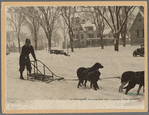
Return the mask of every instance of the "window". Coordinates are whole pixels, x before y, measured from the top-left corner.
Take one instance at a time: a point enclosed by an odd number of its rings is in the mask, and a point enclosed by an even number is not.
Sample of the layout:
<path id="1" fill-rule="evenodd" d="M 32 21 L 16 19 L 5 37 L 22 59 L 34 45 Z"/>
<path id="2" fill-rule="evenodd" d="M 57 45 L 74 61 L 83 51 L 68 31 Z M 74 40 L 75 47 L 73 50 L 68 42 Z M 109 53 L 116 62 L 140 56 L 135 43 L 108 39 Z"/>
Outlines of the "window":
<path id="1" fill-rule="evenodd" d="M 76 20 L 76 24 L 79 24 L 79 20 Z"/>
<path id="2" fill-rule="evenodd" d="M 79 39 L 79 35 L 77 33 L 76 38 L 77 39 Z"/>
<path id="3" fill-rule="evenodd" d="M 141 17 L 139 20 L 140 21 L 142 21 Z"/>
<path id="4" fill-rule="evenodd" d="M 93 34 L 89 34 L 89 36 L 88 34 L 89 38 L 93 38 Z"/>
<path id="5" fill-rule="evenodd" d="M 73 34 L 72 38 L 73 36 L 73 39 L 75 39 L 75 35 Z"/>
<path id="6" fill-rule="evenodd" d="M 84 45 L 84 41 L 82 41 L 82 45 Z"/>
<path id="7" fill-rule="evenodd" d="M 100 44 L 100 40 L 98 40 L 97 42 L 98 46 Z"/>
<path id="8" fill-rule="evenodd" d="M 76 28 L 76 31 L 78 31 L 78 28 Z"/>
<path id="9" fill-rule="evenodd" d="M 81 39 L 84 39 L 84 35 L 82 33 L 81 35 Z"/>
<path id="10" fill-rule="evenodd" d="M 87 27 L 89 28 L 87 29 L 92 31 L 93 29 L 93 27 Z"/>
<path id="11" fill-rule="evenodd" d="M 90 41 L 87 41 L 87 46 L 90 45 Z"/>
<path id="12" fill-rule="evenodd" d="M 96 45 L 96 41 L 92 40 L 92 45 L 95 46 Z"/>
<path id="13" fill-rule="evenodd" d="M 137 38 L 139 38 L 139 30 L 137 30 Z"/>
<path id="14" fill-rule="evenodd" d="M 100 34 L 97 34 L 98 39 L 100 36 Z"/>

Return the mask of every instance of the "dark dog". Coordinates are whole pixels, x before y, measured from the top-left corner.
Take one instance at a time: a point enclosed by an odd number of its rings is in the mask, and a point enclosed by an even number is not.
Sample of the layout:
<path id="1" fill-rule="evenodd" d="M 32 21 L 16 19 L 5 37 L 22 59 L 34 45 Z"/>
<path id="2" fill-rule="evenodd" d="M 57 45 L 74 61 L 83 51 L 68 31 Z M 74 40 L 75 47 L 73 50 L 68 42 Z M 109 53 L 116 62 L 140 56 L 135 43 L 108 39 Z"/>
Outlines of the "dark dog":
<path id="1" fill-rule="evenodd" d="M 83 86 L 83 82 L 85 78 L 85 76 L 83 72 L 84 71 L 88 69 L 89 68 L 86 68 L 82 67 L 78 69 L 77 72 L 77 77 L 79 78 L 78 89 L 80 85 L 81 87 L 81 83 Z"/>
<path id="2" fill-rule="evenodd" d="M 81 87 L 81 82 L 83 84 L 84 79 L 85 81 L 85 86 L 86 88 L 86 83 L 88 79 L 87 78 L 87 77 L 91 72 L 96 71 L 100 68 L 104 68 L 103 67 L 100 63 L 96 63 L 91 67 L 90 68 L 80 67 L 77 71 L 77 75 L 79 79 L 78 87 L 78 89 L 80 85 Z M 93 73 L 92 74 L 93 76 Z M 89 75 L 89 77 L 90 77 L 90 76 Z M 92 85 L 92 82 L 91 83 Z"/>
<path id="3" fill-rule="evenodd" d="M 126 94 L 127 94 L 130 89 L 134 88 L 136 84 L 139 84 L 139 88 L 138 89 L 137 94 L 139 94 L 141 87 L 144 86 L 144 71 L 132 72 L 134 71 L 126 71 L 128 72 L 124 72 L 122 75 L 121 82 L 121 86 L 119 88 L 119 92 L 123 91 L 122 90 L 122 89 L 126 89 L 125 95 Z M 125 88 L 124 85 L 126 85 L 128 83 L 129 81 L 129 83 Z"/>
<path id="4" fill-rule="evenodd" d="M 85 87 L 86 85 L 87 80 L 91 82 L 90 84 L 90 88 L 92 88 L 92 86 L 93 86 L 95 90 L 99 89 L 97 82 L 100 78 L 101 73 L 97 70 L 96 70 L 92 72 L 91 72 L 86 76 L 85 81 Z"/>

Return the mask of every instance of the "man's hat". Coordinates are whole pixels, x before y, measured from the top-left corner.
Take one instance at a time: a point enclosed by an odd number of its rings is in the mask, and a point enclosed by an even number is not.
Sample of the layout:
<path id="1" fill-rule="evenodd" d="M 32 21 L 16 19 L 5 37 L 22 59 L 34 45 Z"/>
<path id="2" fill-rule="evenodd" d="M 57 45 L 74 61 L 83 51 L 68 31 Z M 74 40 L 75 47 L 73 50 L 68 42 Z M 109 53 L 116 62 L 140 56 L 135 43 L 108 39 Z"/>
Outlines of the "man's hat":
<path id="1" fill-rule="evenodd" d="M 25 43 L 29 42 L 31 43 L 30 39 L 26 38 L 25 42 L 27 42 Z"/>

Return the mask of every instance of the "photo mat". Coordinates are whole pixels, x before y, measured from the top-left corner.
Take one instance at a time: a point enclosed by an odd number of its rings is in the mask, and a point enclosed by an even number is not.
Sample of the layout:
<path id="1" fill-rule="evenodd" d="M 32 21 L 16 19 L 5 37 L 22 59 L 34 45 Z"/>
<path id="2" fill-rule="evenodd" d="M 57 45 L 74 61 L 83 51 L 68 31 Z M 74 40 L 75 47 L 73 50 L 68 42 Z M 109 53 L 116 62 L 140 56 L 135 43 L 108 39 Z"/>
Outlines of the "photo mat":
<path id="1" fill-rule="evenodd" d="M 2 109 L 3 113 L 89 113 L 112 112 L 146 112 L 148 109 L 148 82 L 147 51 L 147 3 L 143 1 L 139 2 L 130 2 L 125 2 L 3 2 L 1 7 L 2 27 L 1 51 L 2 55 L 1 59 L 2 65 Z M 92 39 L 98 39 L 98 35 L 95 31 L 96 36 L 89 33 L 87 37 L 83 34 L 79 34 L 79 36 L 74 32 L 75 35 L 73 43 L 73 53 L 72 50 L 70 39 L 69 39 L 59 47 L 60 42 L 57 42 L 56 39 L 51 39 L 55 42 L 51 45 L 51 49 L 49 50 L 48 44 L 45 45 L 44 49 L 39 47 L 42 43 L 44 38 L 44 43 L 49 43 L 44 30 L 40 24 L 38 44 L 37 49 L 34 48 L 36 56 L 36 58 L 43 63 L 37 61 L 39 70 L 43 70 L 42 66 L 44 65 L 52 71 L 52 75 L 56 75 L 53 81 L 47 80 L 46 82 L 39 80 L 32 80 L 28 79 L 27 71 L 25 69 L 23 73 L 25 80 L 20 80 L 19 67 L 19 59 L 20 55 L 18 49 L 18 45 L 17 36 L 15 40 L 16 33 L 13 33 L 13 28 L 7 24 L 9 20 L 7 18 L 9 8 L 16 8 L 21 7 L 26 8 L 31 6 L 33 7 L 42 6 L 48 7 L 49 6 L 74 6 L 86 8 L 88 6 L 100 6 L 101 8 L 105 6 L 110 6 L 111 8 L 115 6 L 134 6 L 138 7 L 134 16 L 130 23 L 133 25 L 137 16 L 143 14 L 139 14 L 140 6 L 143 6 L 144 10 L 143 18 L 144 22 L 144 27 L 143 32 L 139 32 L 136 30 L 135 37 L 144 36 L 144 44 L 140 40 L 137 44 L 136 41 L 128 43 L 132 32 L 127 35 L 128 39 L 124 48 L 119 39 L 118 51 L 114 51 L 117 46 L 112 45 L 117 41 L 109 40 L 105 34 L 104 47 L 105 48 L 101 49 L 101 43 L 98 47 L 98 42 L 86 42 Z M 132 88 L 126 96 L 125 92 L 119 92 L 119 87 L 121 84 L 121 79 L 122 73 L 129 70 L 130 71 L 145 71 L 145 93 L 143 93 L 143 86 L 140 91 L 140 95 L 137 95 L 138 86 L 137 84 L 133 90 Z M 101 75 L 101 80 L 98 81 L 99 89 L 94 90 L 94 84 L 92 89 L 88 80 L 86 87 L 83 86 L 78 88 L 78 84 L 77 69 L 80 67 L 92 67 L 97 61 L 105 67 L 100 69 Z M 92 29 L 96 31 L 97 28 L 95 23 L 93 24 L 90 17 L 93 15 L 84 13 L 91 11 L 84 10 L 80 10 L 78 14 L 72 17 L 77 20 L 79 16 L 87 20 L 81 24 L 82 31 L 87 31 L 86 24 L 91 26 L 94 28 L 88 28 L 88 30 Z M 27 38 L 31 39 L 31 44 L 36 47 L 35 43 L 32 39 L 30 30 L 26 22 L 22 27 L 22 34 L 19 35 L 22 37 L 21 47 L 25 44 L 25 39 Z M 105 33 L 109 31 L 108 36 L 109 38 L 114 37 L 109 35 L 113 27 L 108 27 L 114 22 L 112 22 L 109 8 L 105 17 L 104 23 L 106 23 Z M 61 31 L 68 27 L 62 23 L 57 26 L 63 26 L 57 33 L 53 35 L 53 38 L 61 38 L 64 34 Z M 135 57 L 133 53 L 137 48 L 141 48 L 144 46 L 144 58 L 141 54 Z M 85 41 L 81 40 L 77 40 L 82 37 L 87 39 Z M 36 70 L 38 68 L 32 67 L 32 71 Z M 85 14 L 78 15 L 81 11 Z M 56 24 L 63 18 L 66 19 L 62 16 Z M 13 45 L 17 48 L 8 47 Z M 45 73 L 50 74 L 47 69 Z M 31 60 L 35 59 L 30 56 Z M 29 15 L 27 11 L 25 15 Z M 78 27 L 75 24 L 72 26 Z M 137 27 L 132 27 L 130 30 Z M 71 36 L 67 35 L 68 39 Z M 13 12 L 14 14 L 17 10 Z M 75 29 L 74 31 L 79 31 Z"/>

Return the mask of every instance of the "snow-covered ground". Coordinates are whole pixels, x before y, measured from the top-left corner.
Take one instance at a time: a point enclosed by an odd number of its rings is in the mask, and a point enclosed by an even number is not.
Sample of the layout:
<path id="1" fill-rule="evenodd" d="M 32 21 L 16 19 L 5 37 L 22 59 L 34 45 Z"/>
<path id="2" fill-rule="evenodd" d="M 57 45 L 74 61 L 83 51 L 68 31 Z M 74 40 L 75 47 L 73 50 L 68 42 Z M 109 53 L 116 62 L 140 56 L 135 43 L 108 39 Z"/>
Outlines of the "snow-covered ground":
<path id="1" fill-rule="evenodd" d="M 114 51 L 114 46 L 106 46 L 103 50 L 98 47 L 94 48 L 90 48 L 74 49 L 74 53 L 71 53 L 69 48 L 70 57 L 62 55 L 49 54 L 46 50 L 40 51 L 35 51 L 37 59 L 44 63 L 57 75 L 64 77 L 66 79 L 59 81 L 55 81 L 47 83 L 40 81 L 33 81 L 35 82 L 24 80 L 20 80 L 19 77 L 20 76 L 19 71 L 19 53 L 11 53 L 6 56 L 6 99 L 9 100 L 74 100 L 79 99 L 77 100 L 85 99 L 89 100 L 90 99 L 120 99 L 139 98 L 140 100 L 144 100 L 143 90 L 140 91 L 140 95 L 136 95 L 138 87 L 138 85 L 133 89 L 129 91 L 129 95 L 125 95 L 124 92 L 119 92 L 118 90 L 121 83 L 119 78 L 103 79 L 105 78 L 121 76 L 123 72 L 128 71 L 141 71 L 145 69 L 144 57 L 133 57 L 132 52 L 137 48 L 141 46 L 125 46 L 127 47 L 120 46 L 120 51 L 118 52 Z M 75 81 L 77 78 L 76 72 L 79 67 L 90 67 L 97 62 L 101 63 L 105 68 L 98 70 L 101 72 L 101 76 L 102 81 L 98 81 L 99 88 L 96 92 L 94 89 L 90 89 L 90 84 L 91 83 L 87 82 L 87 87 L 83 87 L 77 88 L 78 82 L 77 80 Z M 26 71 L 24 71 L 24 76 L 26 79 Z M 30 54 L 30 59 L 33 59 Z M 39 68 L 42 68 L 39 63 Z"/>

